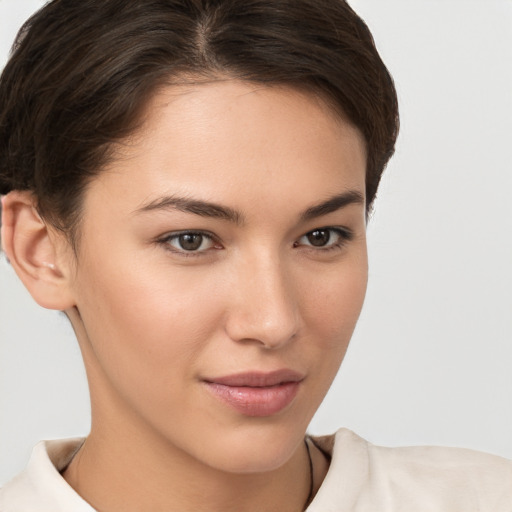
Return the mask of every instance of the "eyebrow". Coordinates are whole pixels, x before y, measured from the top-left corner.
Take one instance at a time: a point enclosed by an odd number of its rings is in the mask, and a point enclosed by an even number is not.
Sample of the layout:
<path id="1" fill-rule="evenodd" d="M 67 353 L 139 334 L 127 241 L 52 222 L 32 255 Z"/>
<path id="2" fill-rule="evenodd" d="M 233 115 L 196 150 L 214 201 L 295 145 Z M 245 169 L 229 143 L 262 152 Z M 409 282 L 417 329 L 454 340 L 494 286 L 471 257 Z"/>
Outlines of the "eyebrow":
<path id="1" fill-rule="evenodd" d="M 136 210 L 135 213 L 159 210 L 167 210 L 171 209 L 206 217 L 215 218 L 229 221 L 238 224 L 243 224 L 243 217 L 241 213 L 229 207 L 219 205 L 211 202 L 182 197 L 172 196 L 164 196 L 144 205 Z"/>
<path id="2" fill-rule="evenodd" d="M 364 199 L 363 194 L 356 190 L 349 190 L 349 191 L 333 196 L 325 201 L 316 205 L 311 206 L 302 213 L 301 218 L 304 221 L 308 221 L 321 216 L 327 215 L 352 204 L 364 204 Z"/>
<path id="3" fill-rule="evenodd" d="M 197 215 L 203 217 L 215 218 L 229 221 L 239 225 L 243 224 L 244 218 L 242 213 L 234 209 L 211 202 L 189 198 L 170 195 L 157 198 L 134 211 L 138 213 L 162 210 L 176 210 Z M 353 190 L 352 190 L 333 196 L 325 201 L 307 208 L 300 216 L 301 221 L 305 222 L 334 212 L 352 204 L 364 204 L 364 197 L 359 191 Z"/>

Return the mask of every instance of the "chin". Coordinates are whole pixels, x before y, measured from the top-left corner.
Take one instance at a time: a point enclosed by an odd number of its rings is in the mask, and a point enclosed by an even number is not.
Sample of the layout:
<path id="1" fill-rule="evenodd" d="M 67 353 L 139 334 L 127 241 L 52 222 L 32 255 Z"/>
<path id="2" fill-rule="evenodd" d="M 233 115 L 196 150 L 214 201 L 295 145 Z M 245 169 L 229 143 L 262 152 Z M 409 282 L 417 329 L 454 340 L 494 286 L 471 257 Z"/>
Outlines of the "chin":
<path id="1" fill-rule="evenodd" d="M 226 472 L 244 474 L 268 472 L 276 470 L 286 464 L 293 456 L 303 441 L 305 430 L 296 427 L 292 429 L 277 425 L 263 425 L 258 421 L 249 428 L 240 428 L 220 434 L 209 447 L 202 452 L 202 458 L 207 465 Z"/>
<path id="2" fill-rule="evenodd" d="M 283 450 L 282 446 L 277 452 L 272 449 L 259 447 L 259 449 L 253 451 L 240 453 L 233 450 L 226 454 L 226 456 L 215 462 L 216 469 L 229 473 L 244 474 L 248 474 L 263 473 L 275 471 L 286 464 L 293 456 L 298 446 L 294 446 L 292 450 Z"/>

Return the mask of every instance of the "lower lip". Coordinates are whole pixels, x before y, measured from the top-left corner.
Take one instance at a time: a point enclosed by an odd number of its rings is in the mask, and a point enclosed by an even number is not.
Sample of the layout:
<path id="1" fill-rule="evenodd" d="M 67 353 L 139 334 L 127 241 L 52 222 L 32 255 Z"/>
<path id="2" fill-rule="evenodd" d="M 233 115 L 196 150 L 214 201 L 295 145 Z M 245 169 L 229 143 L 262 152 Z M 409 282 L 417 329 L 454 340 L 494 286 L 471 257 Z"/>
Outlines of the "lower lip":
<path id="1" fill-rule="evenodd" d="M 206 382 L 209 391 L 239 412 L 247 416 L 260 417 L 270 416 L 278 413 L 287 407 L 293 400 L 297 394 L 299 388 L 300 382 L 287 382 L 274 386 L 262 387 L 229 386 L 211 382 Z"/>

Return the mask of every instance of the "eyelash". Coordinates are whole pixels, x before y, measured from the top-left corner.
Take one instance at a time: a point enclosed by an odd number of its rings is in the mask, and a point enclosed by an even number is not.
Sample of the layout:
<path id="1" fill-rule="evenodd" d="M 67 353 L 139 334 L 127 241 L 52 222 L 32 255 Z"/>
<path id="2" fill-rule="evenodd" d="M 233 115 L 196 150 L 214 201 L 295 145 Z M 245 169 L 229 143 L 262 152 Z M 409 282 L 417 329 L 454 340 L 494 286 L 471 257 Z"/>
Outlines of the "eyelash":
<path id="1" fill-rule="evenodd" d="M 299 240 L 319 232 L 329 232 L 329 236 L 328 243 L 331 242 L 331 238 L 333 233 L 338 237 L 336 243 L 331 243 L 331 245 L 325 246 L 320 246 L 316 247 L 313 245 L 305 245 L 309 248 L 316 251 L 321 251 L 324 253 L 335 250 L 338 250 L 342 248 L 350 241 L 354 238 L 353 232 L 347 228 L 331 227 L 322 227 L 320 228 L 316 228 L 306 233 L 299 238 Z M 299 246 L 298 242 L 294 242 L 294 248 Z"/>
<path id="2" fill-rule="evenodd" d="M 157 243 L 164 246 L 167 250 L 182 257 L 197 257 L 202 256 L 211 249 L 222 249 L 219 241 L 213 234 L 203 231 L 198 231 L 190 230 L 170 233 L 157 240 Z M 354 238 L 353 232 L 346 228 L 333 227 L 325 226 L 327 227 L 316 228 L 299 237 L 298 241 L 294 242 L 293 247 L 296 248 L 302 245 L 307 248 L 316 252 L 326 253 L 335 250 L 340 250 L 350 241 Z M 202 237 L 201 242 L 202 246 L 205 240 L 209 241 L 214 246 L 202 250 L 187 250 L 183 248 L 173 247 L 171 241 L 179 241 L 179 238 L 185 236 L 198 236 Z M 317 232 L 329 232 L 328 246 L 317 246 L 298 243 L 301 240 Z M 337 237 L 337 241 L 332 244 L 331 239 L 333 234 Z M 214 245 L 218 243 L 218 248 Z"/>
<path id="3" fill-rule="evenodd" d="M 220 246 L 216 249 L 221 249 L 220 244 L 215 236 L 207 232 L 190 230 L 191 231 L 182 231 L 168 234 L 156 241 L 165 247 L 169 251 L 184 257 L 196 257 L 204 255 L 210 248 L 199 251 L 198 250 L 188 251 L 186 249 L 174 247 L 171 244 L 172 241 L 178 241 L 180 237 L 187 236 L 198 236 L 202 237 L 201 246 L 206 239 L 214 245 L 217 243 Z"/>

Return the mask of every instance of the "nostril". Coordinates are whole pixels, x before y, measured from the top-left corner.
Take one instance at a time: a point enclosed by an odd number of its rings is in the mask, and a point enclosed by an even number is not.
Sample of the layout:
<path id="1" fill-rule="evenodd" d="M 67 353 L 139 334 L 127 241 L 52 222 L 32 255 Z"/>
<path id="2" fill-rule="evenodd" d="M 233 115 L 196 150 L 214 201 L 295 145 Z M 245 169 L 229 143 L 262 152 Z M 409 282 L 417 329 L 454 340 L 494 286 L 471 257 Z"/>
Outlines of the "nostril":
<path id="1" fill-rule="evenodd" d="M 236 281 L 231 305 L 227 312 L 226 330 L 231 339 L 248 343 L 256 343 L 265 348 L 271 349 L 280 347 L 292 341 L 296 336 L 299 328 L 300 318 L 297 298 L 293 284 L 287 274 L 282 261 L 275 253 L 271 254 L 267 253 L 245 259 L 232 276 Z"/>
<path id="2" fill-rule="evenodd" d="M 298 328 L 298 322 L 293 311 L 281 312 L 272 311 L 273 319 L 264 319 L 262 315 L 254 315 L 248 312 L 239 311 L 230 315 L 227 327 L 228 334 L 233 340 L 248 343 L 256 343 L 267 349 L 272 349 L 280 347 L 290 342 L 296 337 Z"/>

